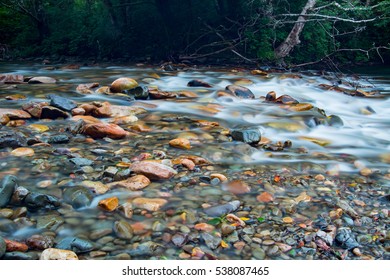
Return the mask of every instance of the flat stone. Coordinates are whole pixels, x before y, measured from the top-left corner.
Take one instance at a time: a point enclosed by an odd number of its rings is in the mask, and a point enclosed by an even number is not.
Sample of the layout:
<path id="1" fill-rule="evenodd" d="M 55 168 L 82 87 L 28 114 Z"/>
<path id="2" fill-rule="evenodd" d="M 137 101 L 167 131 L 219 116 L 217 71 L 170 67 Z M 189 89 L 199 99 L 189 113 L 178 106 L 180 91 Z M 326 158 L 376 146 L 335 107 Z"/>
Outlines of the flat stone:
<path id="1" fill-rule="evenodd" d="M 17 148 L 11 151 L 11 155 L 18 157 L 30 157 L 34 155 L 35 153 L 33 149 L 31 148 L 19 147 L 21 148 Z"/>
<path id="2" fill-rule="evenodd" d="M 91 160 L 83 158 L 73 158 L 69 160 L 69 161 L 77 166 L 89 166 L 94 164 L 95 163 Z"/>
<path id="3" fill-rule="evenodd" d="M 227 184 L 227 190 L 232 193 L 237 195 L 240 194 L 245 194 L 250 192 L 251 190 L 250 186 L 247 183 L 240 180 L 235 180 L 228 183 Z"/>
<path id="4" fill-rule="evenodd" d="M 49 248 L 45 250 L 41 253 L 40 260 L 78 260 L 78 258 L 76 254 L 72 251 L 68 250 L 57 249 L 53 248 Z"/>
<path id="5" fill-rule="evenodd" d="M 93 197 L 92 193 L 88 188 L 79 186 L 80 187 L 74 187 L 68 188 L 64 191 L 63 195 L 63 199 L 68 203 L 72 205 L 73 208 L 77 209 L 90 206 L 90 205 L 92 201 Z"/>
<path id="6" fill-rule="evenodd" d="M 226 214 L 230 213 L 236 210 L 237 210 L 240 205 L 240 201 L 236 200 L 234 201 L 232 201 L 225 204 L 214 206 L 204 209 L 204 212 L 209 216 L 215 217 L 219 217 Z"/>
<path id="7" fill-rule="evenodd" d="M 27 146 L 27 139 L 21 133 L 17 133 L 12 131 L 0 131 L 0 148 L 5 148 L 9 147 L 14 148 L 20 147 Z"/>
<path id="8" fill-rule="evenodd" d="M 159 163 L 148 161 L 141 161 L 139 162 L 133 163 L 130 168 L 134 173 L 142 174 L 152 180 L 169 179 L 178 173 L 177 172 L 177 171 L 170 167 Z"/>
<path id="9" fill-rule="evenodd" d="M 11 240 L 5 239 L 6 247 L 6 251 L 9 252 L 18 251 L 22 252 L 26 252 L 28 250 L 28 246 L 26 244 L 19 242 Z"/>
<path id="10" fill-rule="evenodd" d="M 132 202 L 132 203 L 135 207 L 145 209 L 152 212 L 157 211 L 164 205 L 167 203 L 167 200 L 160 198 L 146 198 L 138 197 L 140 198 L 135 198 Z"/>
<path id="11" fill-rule="evenodd" d="M 0 108 L 0 117 L 6 116 L 10 119 L 30 119 L 31 117 L 31 115 L 27 112 L 23 110 L 15 109 L 10 109 Z"/>
<path id="12" fill-rule="evenodd" d="M 51 94 L 48 96 L 50 100 L 50 105 L 58 108 L 65 111 L 70 111 L 75 108 L 77 107 L 77 103 L 71 100 L 57 95 Z"/>
<path id="13" fill-rule="evenodd" d="M 83 253 L 91 251 L 95 248 L 92 242 L 88 240 L 76 237 L 65 237 L 56 244 L 56 248 L 59 249 L 66 250 L 70 250 L 76 253 Z"/>
<path id="14" fill-rule="evenodd" d="M 24 83 L 24 77 L 23 75 L 7 74 L 0 74 L 0 84 L 19 84 Z"/>
<path id="15" fill-rule="evenodd" d="M 126 137 L 128 134 L 128 132 L 122 129 L 122 128 L 115 124 L 103 123 L 97 123 L 93 124 L 87 124 L 84 129 L 84 133 L 93 138 L 96 139 L 107 137 L 114 139 L 120 139 Z"/>
<path id="16" fill-rule="evenodd" d="M 137 175 L 121 181 L 111 183 L 107 185 L 111 188 L 114 187 L 121 187 L 126 188 L 130 190 L 135 191 L 140 190 L 146 187 L 151 183 L 149 179 L 146 176 L 142 175 Z"/>
<path id="17" fill-rule="evenodd" d="M 99 194 L 103 194 L 110 190 L 110 187 L 107 185 L 106 185 L 99 181 L 90 181 L 86 180 L 81 183 L 81 185 L 90 189 L 94 193 Z"/>
<path id="18" fill-rule="evenodd" d="M 191 148 L 190 141 L 188 139 L 184 138 L 178 138 L 174 139 L 173 138 L 170 142 L 169 140 L 169 145 L 176 148 L 186 149 L 190 149 Z"/>
<path id="19" fill-rule="evenodd" d="M 54 78 L 42 76 L 38 76 L 40 77 L 34 77 L 27 82 L 30 84 L 37 84 L 41 83 L 46 84 L 52 84 L 56 83 L 56 80 Z"/>

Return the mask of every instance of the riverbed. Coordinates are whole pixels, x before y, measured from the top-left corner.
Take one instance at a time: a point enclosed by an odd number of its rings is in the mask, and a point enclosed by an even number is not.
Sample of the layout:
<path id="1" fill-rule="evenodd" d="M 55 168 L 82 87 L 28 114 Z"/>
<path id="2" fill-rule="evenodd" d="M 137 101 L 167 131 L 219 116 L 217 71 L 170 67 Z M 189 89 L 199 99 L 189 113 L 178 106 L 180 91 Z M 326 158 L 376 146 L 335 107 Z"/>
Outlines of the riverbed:
<path id="1" fill-rule="evenodd" d="M 102 122 L 116 122 L 127 134 L 124 138 L 96 137 L 75 131 L 72 127 L 77 123 L 69 110 L 68 117 L 53 118 L 32 118 L 2 126 L 0 131 L 21 133 L 29 140 L 25 146 L 33 150 L 33 154 L 18 154 L 15 147 L 0 148 L 0 179 L 12 174 L 17 179 L 12 199 L 0 211 L 0 235 L 9 244 L 10 240 L 19 244 L 15 251 L 7 245 L 3 259 L 41 259 L 44 250 L 55 248 L 72 252 L 81 259 L 389 259 L 390 101 L 390 75 L 368 69 L 369 75 L 336 75 L 332 73 L 313 71 L 294 73 L 236 68 L 195 68 L 182 65 L 162 68 L 144 65 L 75 67 L 68 69 L 31 64 L 0 64 L 0 72 L 27 77 L 51 77 L 57 81 L 52 84 L 34 84 L 24 83 L 0 85 L 0 108 L 21 109 L 25 103 L 49 101 L 48 94 L 59 95 L 80 104 L 93 104 L 97 106 L 124 106 L 139 109 L 132 120 L 118 122 L 109 116 L 94 116 Z M 131 92 L 111 93 L 97 90 L 122 77 L 128 77 L 151 90 L 175 93 L 169 98 L 135 99 Z M 138 170 L 136 166 L 146 163 L 173 173 L 166 178 Z M 137 176 L 145 176 L 151 181 L 140 189 L 117 183 Z M 230 85 L 244 87 L 253 93 L 253 98 L 243 98 L 225 89 Z M 44 200 L 56 199 L 46 204 L 35 201 L 27 203 L 22 193 L 47 195 Z M 82 93 L 76 90 L 78 84 L 99 83 L 97 87 Z M 260 139 L 249 141 L 238 135 L 254 132 Z M 75 202 L 74 191 L 82 192 L 82 198 Z M 194 80 L 204 82 L 194 87 L 187 84 Z M 67 141 L 54 141 L 52 137 L 60 135 Z M 180 145 L 171 144 L 172 139 L 180 139 Z"/>

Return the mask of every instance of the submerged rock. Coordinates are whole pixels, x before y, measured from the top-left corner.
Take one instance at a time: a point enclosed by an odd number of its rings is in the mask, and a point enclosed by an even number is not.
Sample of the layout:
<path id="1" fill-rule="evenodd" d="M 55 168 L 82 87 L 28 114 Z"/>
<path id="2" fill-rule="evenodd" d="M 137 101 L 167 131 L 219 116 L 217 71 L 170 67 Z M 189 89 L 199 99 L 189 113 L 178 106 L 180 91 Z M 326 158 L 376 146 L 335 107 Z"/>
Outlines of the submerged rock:
<path id="1" fill-rule="evenodd" d="M 4 239 L 0 236 L 0 260 L 3 257 L 6 251 L 6 244 Z"/>
<path id="2" fill-rule="evenodd" d="M 240 201 L 236 200 L 235 200 L 225 204 L 214 206 L 204 209 L 204 212 L 208 215 L 213 217 L 217 217 L 228 214 L 236 210 L 237 210 L 240 205 Z"/>
<path id="3" fill-rule="evenodd" d="M 55 246 L 57 249 L 70 250 L 76 253 L 83 253 L 91 251 L 94 249 L 94 245 L 89 241 L 81 238 L 75 237 L 65 237 L 65 238 L 58 242 L 56 246 Z"/>
<path id="4" fill-rule="evenodd" d="M 14 252 L 7 252 L 3 257 L 4 260 L 36 260 L 38 259 L 38 255 L 36 253 L 32 252 L 27 253 L 16 251 Z"/>
<path id="5" fill-rule="evenodd" d="M 163 253 L 164 247 L 159 244 L 156 243 L 151 241 L 147 241 L 138 245 L 135 249 L 133 249 L 128 252 L 130 256 L 136 257 L 145 256 L 155 256 L 160 254 Z"/>
<path id="6" fill-rule="evenodd" d="M 87 207 L 91 204 L 93 197 L 92 193 L 88 188 L 79 186 L 80 187 L 76 187 L 68 188 L 64 191 L 63 196 L 64 201 L 70 204 L 73 208 L 78 209 L 85 207 Z"/>
<path id="7" fill-rule="evenodd" d="M 29 211 L 36 211 L 44 209 L 54 209 L 58 208 L 61 204 L 58 198 L 57 198 L 53 196 L 40 193 L 39 193 L 34 192 L 30 193 L 25 197 L 24 202 L 25 206 L 27 207 Z"/>
<path id="8" fill-rule="evenodd" d="M 139 161 L 141 162 L 136 162 L 131 165 L 130 169 L 135 173 L 142 174 L 149 178 L 150 179 L 160 180 L 161 179 L 169 179 L 178 173 L 177 172 L 177 171 L 170 167 L 169 166 L 154 162 L 148 161 Z"/>
<path id="9" fill-rule="evenodd" d="M 27 146 L 27 140 L 22 134 L 11 131 L 0 131 L 0 149 L 3 148 L 8 148 L 6 147 L 14 148 Z"/>
<path id="10" fill-rule="evenodd" d="M 343 227 L 338 229 L 337 232 L 335 239 L 337 245 L 341 246 L 343 248 L 350 250 L 361 246 L 355 239 L 355 238 L 352 233 L 351 229 Z"/>
<path id="11" fill-rule="evenodd" d="M 6 175 L 3 179 L 0 184 L 0 208 L 3 207 L 4 207 L 10 202 L 12 195 L 18 184 L 17 179 L 15 176 L 11 175 Z"/>
<path id="12" fill-rule="evenodd" d="M 192 87 L 202 87 L 211 88 L 212 86 L 206 82 L 196 79 L 198 80 L 192 80 L 188 82 L 187 86 Z"/>
<path id="13" fill-rule="evenodd" d="M 134 231 L 132 227 L 128 222 L 124 221 L 118 221 L 114 223 L 114 227 L 113 229 L 118 238 L 127 240 L 132 239 L 134 235 Z"/>
<path id="14" fill-rule="evenodd" d="M 129 133 L 123 129 L 119 126 L 115 124 L 103 123 L 95 123 L 93 124 L 87 124 L 84 129 L 84 133 L 90 136 L 95 139 L 97 139 L 107 137 L 114 139 L 120 139 L 126 137 Z"/>
<path id="15" fill-rule="evenodd" d="M 131 89 L 124 92 L 131 96 L 134 96 L 135 99 L 139 99 L 144 100 L 148 99 L 149 95 L 149 90 L 147 86 L 138 86 L 136 87 Z"/>
<path id="16" fill-rule="evenodd" d="M 26 242 L 27 246 L 31 249 L 42 250 L 53 247 L 54 243 L 54 238 L 50 236 L 38 235 L 34 235 L 30 237 L 26 240 Z"/>

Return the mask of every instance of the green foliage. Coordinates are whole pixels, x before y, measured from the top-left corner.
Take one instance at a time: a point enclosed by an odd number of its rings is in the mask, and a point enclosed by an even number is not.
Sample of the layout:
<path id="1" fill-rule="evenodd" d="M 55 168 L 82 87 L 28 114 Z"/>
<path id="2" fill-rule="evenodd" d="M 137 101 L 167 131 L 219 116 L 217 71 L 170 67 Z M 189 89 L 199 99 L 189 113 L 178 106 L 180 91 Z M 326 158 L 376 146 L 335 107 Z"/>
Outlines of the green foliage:
<path id="1" fill-rule="evenodd" d="M 235 0 L 201 0 L 197 1 L 185 0 L 141 0 L 137 1 L 125 0 L 0 0 L 5 5 L 0 5 L 0 43 L 9 45 L 13 56 L 41 56 L 52 55 L 103 58 L 122 58 L 136 60 L 149 58 L 155 61 L 177 59 L 181 56 L 206 57 L 230 60 L 238 58 L 228 50 L 234 46 L 235 51 L 247 57 L 256 59 L 263 63 L 275 63 L 275 49 L 287 38 L 298 16 L 285 16 L 285 14 L 299 14 L 308 0 L 281 1 L 257 0 L 253 1 Z M 296 64 L 319 60 L 329 54 L 339 62 L 348 63 L 352 61 L 362 63 L 380 59 L 374 50 L 368 54 L 360 51 L 338 51 L 342 49 L 369 49 L 375 46 L 389 46 L 390 38 L 390 0 L 370 0 L 375 9 L 370 9 L 365 6 L 366 1 L 354 0 L 340 1 L 341 8 L 334 5 L 328 5 L 330 1 L 318 0 L 316 7 L 327 6 L 317 12 L 323 15 L 333 17 L 362 20 L 376 18 L 375 21 L 357 23 L 324 19 L 307 22 L 300 37 L 301 43 L 297 45 L 286 59 L 287 63 Z M 390 52 L 382 49 L 382 56 L 386 59 L 390 59 Z M 25 10 L 17 8 L 16 2 L 23 5 Z"/>

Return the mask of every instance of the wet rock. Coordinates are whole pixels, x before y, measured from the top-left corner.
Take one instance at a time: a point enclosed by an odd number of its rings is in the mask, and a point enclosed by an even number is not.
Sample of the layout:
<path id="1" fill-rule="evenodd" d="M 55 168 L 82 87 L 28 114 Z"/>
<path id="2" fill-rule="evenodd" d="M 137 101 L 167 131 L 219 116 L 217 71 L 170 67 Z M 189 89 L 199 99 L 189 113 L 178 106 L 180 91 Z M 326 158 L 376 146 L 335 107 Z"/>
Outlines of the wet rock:
<path id="1" fill-rule="evenodd" d="M 253 145 L 259 143 L 261 139 L 261 134 L 259 130 L 257 129 L 234 129 L 236 130 L 231 130 L 230 133 L 233 139 L 233 140 L 242 142 Z"/>
<path id="2" fill-rule="evenodd" d="M 49 248 L 45 250 L 41 253 L 40 260 L 78 260 L 78 258 L 76 254 L 72 251 L 59 249 L 53 248 Z"/>
<path id="3" fill-rule="evenodd" d="M 124 92 L 132 96 L 134 96 L 135 99 L 145 100 L 148 99 L 149 95 L 149 90 L 147 86 L 138 86 L 134 88 L 126 91 Z"/>
<path id="4" fill-rule="evenodd" d="M 32 116 L 36 118 L 41 118 L 42 110 L 43 107 L 48 105 L 48 103 L 46 102 L 39 102 L 41 103 L 35 102 L 30 102 L 22 105 L 22 109 L 27 112 Z"/>
<path id="5" fill-rule="evenodd" d="M 172 177 L 177 174 L 176 170 L 166 165 L 161 164 L 159 163 L 148 161 L 139 161 L 141 162 L 136 162 L 131 165 L 130 169 L 135 173 L 144 175 L 150 179 L 153 180 L 169 179 Z"/>
<path id="6" fill-rule="evenodd" d="M 329 126 L 338 127 L 342 127 L 344 124 L 342 120 L 339 116 L 333 115 L 329 115 L 327 119 Z"/>
<path id="7" fill-rule="evenodd" d="M 190 149 L 191 148 L 190 141 L 188 139 L 184 138 L 178 138 L 174 139 L 173 138 L 170 142 L 169 140 L 169 145 L 176 148 L 186 149 Z"/>
<path id="8" fill-rule="evenodd" d="M 14 233 L 16 230 L 18 226 L 17 225 L 14 221 L 7 219 L 3 219 L 5 218 L 1 219 L 0 220 L 0 232 L 10 233 Z"/>
<path id="9" fill-rule="evenodd" d="M 115 210 L 118 206 L 119 205 L 119 201 L 117 197 L 110 197 L 99 201 L 98 204 L 99 207 L 106 211 L 111 212 Z"/>
<path id="10" fill-rule="evenodd" d="M 50 105 L 65 111 L 70 111 L 75 108 L 77 107 L 77 103 L 71 100 L 57 95 L 51 94 L 48 96 L 50 100 Z"/>
<path id="11" fill-rule="evenodd" d="M 134 257 L 149 256 L 156 256 L 162 253 L 163 253 L 164 247 L 157 243 L 151 241 L 147 241 L 138 245 L 137 247 L 133 249 L 128 252 L 130 256 Z"/>
<path id="12" fill-rule="evenodd" d="M 188 82 L 187 86 L 190 87 L 203 87 L 209 88 L 213 87 L 209 84 L 201 80 L 192 80 Z"/>
<path id="13" fill-rule="evenodd" d="M 0 84 L 19 84 L 24 83 L 24 77 L 23 75 L 7 74 L 0 74 Z"/>
<path id="14" fill-rule="evenodd" d="M 69 161 L 77 166 L 88 166 L 93 165 L 94 162 L 91 160 L 84 158 L 73 158 L 69 160 Z"/>
<path id="15" fill-rule="evenodd" d="M 3 257 L 6 251 L 6 244 L 4 239 L 0 236 L 0 260 Z"/>
<path id="16" fill-rule="evenodd" d="M 0 131 L 0 149 L 9 147 L 14 148 L 27 146 L 27 140 L 22 134 L 11 131 Z"/>
<path id="17" fill-rule="evenodd" d="M 111 183 L 107 185 L 111 188 L 114 187 L 121 187 L 126 188 L 130 190 L 135 191 L 140 190 L 146 187 L 151 183 L 149 179 L 146 176 L 142 175 L 137 175 L 121 181 Z"/>
<path id="18" fill-rule="evenodd" d="M 85 180 L 87 181 L 84 181 L 80 184 L 84 187 L 86 187 L 92 191 L 93 193 L 98 194 L 103 194 L 110 190 L 109 186 L 106 185 L 101 182 L 97 181 L 91 181 Z"/>
<path id="19" fill-rule="evenodd" d="M 23 202 L 25 198 L 30 192 L 29 190 L 23 187 L 19 186 L 18 185 L 15 189 L 13 194 L 11 198 L 11 203 L 17 205 L 21 205 Z"/>
<path id="20" fill-rule="evenodd" d="M 112 139 L 120 139 L 126 137 L 128 134 L 128 132 L 122 129 L 122 128 L 115 124 L 103 123 L 96 123 L 94 124 L 87 124 L 84 128 L 84 133 L 93 138 L 96 139 L 107 137 L 111 138 Z"/>
<path id="21" fill-rule="evenodd" d="M 187 240 L 187 234 L 181 233 L 177 233 L 173 235 L 171 240 L 174 245 L 178 247 L 181 247 L 186 244 Z"/>
<path id="22" fill-rule="evenodd" d="M 133 216 L 133 207 L 131 203 L 127 202 L 118 207 L 119 213 L 126 218 L 131 219 Z"/>
<path id="23" fill-rule="evenodd" d="M 264 192 L 262 193 L 256 197 L 257 201 L 262 202 L 269 203 L 267 202 L 272 202 L 274 199 L 272 195 L 273 194 L 271 194 L 267 192 Z"/>
<path id="24" fill-rule="evenodd" d="M 4 260 L 37 260 L 38 258 L 37 254 L 35 253 L 27 253 L 15 251 L 16 252 L 7 252 L 3 257 Z"/>
<path id="25" fill-rule="evenodd" d="M 18 157 L 29 157 L 34 155 L 35 154 L 34 150 L 30 148 L 20 147 L 21 148 L 17 148 L 11 151 L 11 155 Z"/>
<path id="26" fill-rule="evenodd" d="M 7 116 L 10 120 L 15 119 L 30 119 L 31 117 L 31 115 L 27 112 L 23 110 L 14 109 L 10 109 L 0 108 L 0 117 Z"/>
<path id="27" fill-rule="evenodd" d="M 56 83 L 56 80 L 53 78 L 49 77 L 39 76 L 40 77 L 35 77 L 31 78 L 28 82 L 30 84 L 41 84 L 39 83 L 48 84 L 52 84 Z"/>
<path id="28" fill-rule="evenodd" d="M 119 125 L 131 124 L 131 123 L 139 121 L 137 120 L 139 119 L 135 116 L 131 115 L 129 116 L 125 116 L 113 118 L 110 122 L 111 123 L 113 123 Z"/>
<path id="29" fill-rule="evenodd" d="M 208 247 L 213 250 L 215 249 L 220 245 L 222 240 L 221 237 L 213 234 L 211 234 L 207 232 L 202 232 L 201 235 L 202 238 Z"/>
<path id="30" fill-rule="evenodd" d="M 112 83 L 110 88 L 111 92 L 116 93 L 120 93 L 126 90 L 129 90 L 134 88 L 138 86 L 138 84 L 134 79 L 128 78 L 119 78 Z"/>
<path id="31" fill-rule="evenodd" d="M 10 202 L 12 195 L 14 191 L 18 185 L 18 182 L 16 177 L 12 175 L 6 175 L 2 180 L 0 184 L 0 207 L 4 207 Z"/>
<path id="32" fill-rule="evenodd" d="M 359 215 L 349 204 L 346 200 L 343 200 L 339 198 L 337 198 L 333 201 L 335 201 L 335 205 L 341 208 L 342 210 L 353 218 L 358 218 L 359 216 Z"/>
<path id="33" fill-rule="evenodd" d="M 240 201 L 236 200 L 234 201 L 232 201 L 225 204 L 214 206 L 204 209 L 204 211 L 208 216 L 217 217 L 227 214 L 228 214 L 237 210 L 240 205 Z"/>
<path id="34" fill-rule="evenodd" d="M 294 104 L 298 104 L 299 102 L 295 99 L 288 95 L 283 95 L 279 97 L 273 102 L 277 103 L 289 105 Z"/>
<path id="35" fill-rule="evenodd" d="M 89 83 L 85 84 L 79 84 L 76 89 L 76 91 L 82 94 L 91 94 L 94 92 L 91 89 L 99 86 L 99 83 Z M 107 90 L 109 91 L 109 89 L 107 86 Z"/>
<path id="36" fill-rule="evenodd" d="M 236 227 L 227 223 L 223 222 L 225 223 L 222 223 L 221 228 L 222 235 L 225 236 L 229 235 L 235 231 L 236 229 Z"/>
<path id="37" fill-rule="evenodd" d="M 59 199 L 53 196 L 35 192 L 31 192 L 33 193 L 29 193 L 25 198 L 24 201 L 25 206 L 27 207 L 29 211 L 36 211 L 44 209 L 55 209 L 61 206 Z"/>
<path id="38" fill-rule="evenodd" d="M 234 95 L 239 98 L 246 99 L 254 99 L 255 97 L 253 93 L 247 88 L 242 86 L 232 85 L 228 85 L 226 88 L 227 92 L 228 91 Z"/>
<path id="39" fill-rule="evenodd" d="M 177 93 L 175 92 L 162 91 L 157 89 L 149 89 L 149 94 L 150 98 L 155 99 L 164 99 L 175 98 L 177 97 Z"/>
<path id="40" fill-rule="evenodd" d="M 5 239 L 6 247 L 6 251 L 9 252 L 18 251 L 22 252 L 26 252 L 28 250 L 28 246 L 26 244 L 19 242 L 11 240 Z"/>
<path id="41" fill-rule="evenodd" d="M 250 186 L 247 183 L 240 180 L 235 180 L 226 184 L 227 190 L 232 193 L 237 195 L 240 194 L 244 194 L 250 192 L 251 190 Z"/>
<path id="42" fill-rule="evenodd" d="M 121 239 L 128 240 L 132 239 L 134 235 L 134 231 L 131 225 L 125 221 L 116 221 L 114 224 L 114 225 L 113 229 L 116 235 Z"/>
<path id="43" fill-rule="evenodd" d="M 26 240 L 26 242 L 27 246 L 31 249 L 36 250 L 45 250 L 45 249 L 53 247 L 54 243 L 54 238 L 50 236 L 38 235 L 34 235 L 30 237 Z"/>
<path id="44" fill-rule="evenodd" d="M 49 140 L 48 138 L 48 143 L 53 144 L 61 144 L 68 143 L 70 140 L 69 136 L 68 136 L 64 134 L 58 134 L 60 135 L 56 135 L 50 136 Z"/>
<path id="45" fill-rule="evenodd" d="M 353 249 L 357 247 L 361 247 L 359 243 L 355 240 L 355 238 L 352 233 L 351 229 L 347 228 L 343 227 L 345 228 L 339 228 L 337 231 L 336 237 L 335 238 L 336 244 L 343 248 L 348 249 L 348 250 Z"/>
<path id="46" fill-rule="evenodd" d="M 152 212 L 157 211 L 164 205 L 167 203 L 167 200 L 160 198 L 146 198 L 138 197 L 140 198 L 135 198 L 132 202 L 133 206 L 138 208 L 145 209 Z"/>
<path id="47" fill-rule="evenodd" d="M 91 251 L 95 248 L 94 247 L 93 243 L 87 240 L 81 238 L 75 237 L 67 237 L 59 241 L 55 247 L 55 248 L 64 250 L 68 250 L 72 251 L 76 253 L 83 253 Z"/>
<path id="48" fill-rule="evenodd" d="M 93 231 L 90 233 L 89 238 L 92 240 L 96 240 L 108 235 L 110 235 L 113 231 L 113 229 L 111 228 L 101 228 L 103 229 L 98 229 Z"/>
<path id="49" fill-rule="evenodd" d="M 235 215 L 230 213 L 226 215 L 226 220 L 228 221 L 237 227 L 244 227 L 246 226 L 245 222 Z M 251 230 L 253 229 L 249 228 L 247 228 Z M 245 233 L 245 230 L 244 231 Z"/>
<path id="50" fill-rule="evenodd" d="M 65 112 L 64 111 L 52 106 L 43 106 L 41 109 L 41 113 L 40 118 L 45 119 L 45 118 L 50 119 L 64 118 L 68 118 L 70 115 Z"/>
<path id="51" fill-rule="evenodd" d="M 64 191 L 63 196 L 64 201 L 70 204 L 75 209 L 79 209 L 81 208 L 90 206 L 91 202 L 92 202 L 93 196 L 90 190 L 87 188 L 79 186 L 80 187 L 76 187 L 68 188 Z"/>
<path id="52" fill-rule="evenodd" d="M 48 215 L 43 215 L 38 217 L 37 220 L 36 228 L 39 229 L 56 230 L 64 223 L 64 219 L 61 217 L 57 215 L 50 214 Z"/>
<path id="53" fill-rule="evenodd" d="M 105 118 L 109 117 L 114 118 L 130 116 L 133 116 L 147 112 L 143 108 L 135 106 L 126 106 L 112 105 L 108 102 L 104 102 L 94 109 L 91 112 L 93 116 L 101 118 Z"/>

